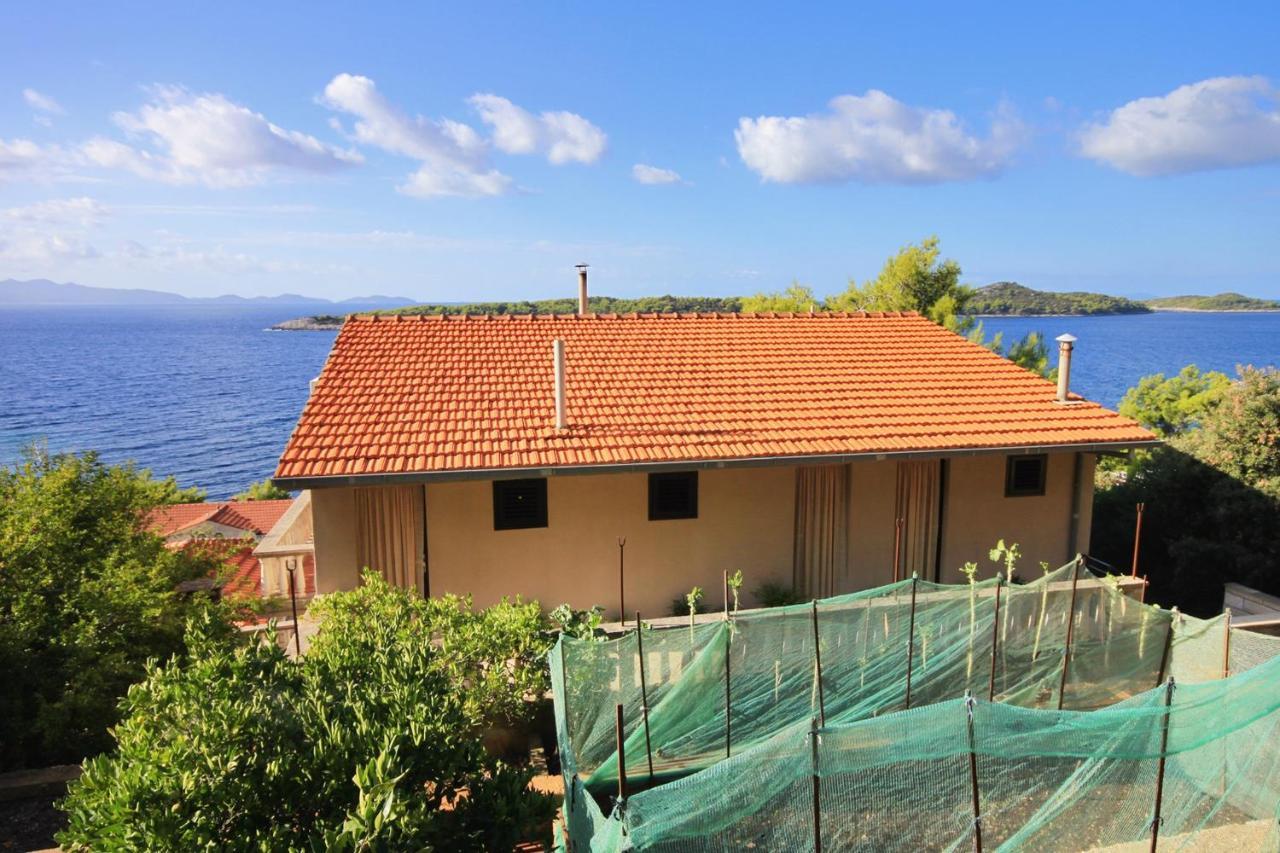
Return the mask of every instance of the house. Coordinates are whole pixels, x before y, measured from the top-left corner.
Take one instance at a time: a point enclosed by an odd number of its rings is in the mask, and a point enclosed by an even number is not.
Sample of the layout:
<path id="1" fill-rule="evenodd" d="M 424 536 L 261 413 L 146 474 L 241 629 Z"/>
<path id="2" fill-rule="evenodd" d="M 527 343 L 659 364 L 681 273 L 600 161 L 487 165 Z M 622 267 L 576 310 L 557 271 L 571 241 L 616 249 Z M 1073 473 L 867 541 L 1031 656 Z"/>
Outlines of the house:
<path id="1" fill-rule="evenodd" d="M 213 549 L 230 567 L 231 571 L 222 588 L 224 594 L 231 596 L 268 598 L 288 595 L 288 560 L 294 560 L 296 595 L 308 598 L 314 591 L 314 562 L 310 539 L 310 496 L 304 495 L 297 499 L 186 503 L 161 506 L 151 511 L 146 522 L 149 529 L 164 538 L 168 547 Z"/>
<path id="2" fill-rule="evenodd" d="M 347 319 L 279 461 L 274 481 L 285 488 L 311 491 L 318 592 L 354 587 L 364 566 L 426 594 L 471 593 L 480 605 L 517 593 L 549 606 L 602 607 L 663 616 L 674 599 L 698 584 L 718 603 L 723 571 L 744 571 L 746 599 L 765 580 L 793 584 L 808 598 L 874 587 L 904 576 L 955 582 L 965 561 L 982 560 L 998 538 L 1020 542 L 1025 567 L 1062 564 L 1089 546 L 1094 466 L 1098 456 L 1154 444 L 1157 439 L 1136 423 L 1067 391 L 1054 384 L 914 313 L 591 315 L 550 316 L 354 316 Z"/>

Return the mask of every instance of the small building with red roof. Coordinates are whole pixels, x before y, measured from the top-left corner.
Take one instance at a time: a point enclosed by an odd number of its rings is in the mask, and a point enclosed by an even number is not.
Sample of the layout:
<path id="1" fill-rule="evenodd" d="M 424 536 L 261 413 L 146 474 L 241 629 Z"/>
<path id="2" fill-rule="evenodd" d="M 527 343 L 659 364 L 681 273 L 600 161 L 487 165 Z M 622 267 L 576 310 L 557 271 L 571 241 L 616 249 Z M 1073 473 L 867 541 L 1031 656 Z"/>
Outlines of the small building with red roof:
<path id="1" fill-rule="evenodd" d="M 471 593 L 480 605 L 518 594 L 552 607 L 561 603 L 657 616 L 693 586 L 719 590 L 723 572 L 744 571 L 746 598 L 765 581 L 792 586 L 805 598 L 844 593 L 910 577 L 955 582 L 965 561 L 982 559 L 998 538 L 1020 542 L 1024 563 L 1060 565 L 1088 548 L 1096 458 L 1158 442 L 1138 424 L 1037 375 L 915 313 L 883 313 L 488 316 L 354 316 L 347 319 L 278 463 L 276 484 L 311 492 L 318 592 L 351 588 L 366 568 L 427 594 Z"/>

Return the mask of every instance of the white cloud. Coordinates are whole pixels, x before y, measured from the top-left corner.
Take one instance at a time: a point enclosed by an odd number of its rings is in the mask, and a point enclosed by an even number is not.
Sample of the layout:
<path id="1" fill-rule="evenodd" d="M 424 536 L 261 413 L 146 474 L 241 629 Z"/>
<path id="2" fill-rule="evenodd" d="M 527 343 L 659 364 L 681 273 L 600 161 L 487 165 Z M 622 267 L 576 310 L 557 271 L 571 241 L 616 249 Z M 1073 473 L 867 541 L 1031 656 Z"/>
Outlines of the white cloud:
<path id="1" fill-rule="evenodd" d="M 0 209 L 0 222 L 14 223 L 26 225 L 72 225 L 84 228 L 96 226 L 110 213 L 109 209 L 95 199 L 87 197 L 48 200 L 25 206 Z"/>
<path id="2" fill-rule="evenodd" d="M 1234 76 L 1208 79 L 1180 87 L 1163 96 L 1135 99 L 1112 111 L 1105 121 L 1085 126 L 1080 135 L 1081 154 L 1133 175 L 1154 176 L 1251 165 L 1280 159 L 1280 91 L 1262 76 Z"/>
<path id="3" fill-rule="evenodd" d="M 71 168 L 74 157 L 71 153 L 57 145 L 42 145 L 27 139 L 16 138 L 9 140 L 0 139 L 0 184 L 15 181 L 49 181 L 65 179 L 71 176 Z"/>
<path id="4" fill-rule="evenodd" d="M 493 128 L 493 143 L 499 150 L 513 154 L 544 154 L 552 164 L 560 165 L 571 162 L 591 164 L 599 160 L 606 148 L 607 136 L 601 129 L 580 115 L 566 111 L 544 112 L 536 116 L 505 98 L 494 94 L 475 94 L 468 100 L 478 112 L 482 121 Z"/>
<path id="5" fill-rule="evenodd" d="M 99 136 L 81 146 L 81 154 L 90 165 L 126 170 L 146 179 L 175 183 L 202 183 L 216 188 L 259 184 L 281 169 L 327 174 L 361 161 L 360 154 L 328 145 L 307 134 L 281 128 L 257 113 L 218 94 L 195 94 L 179 87 L 154 87 L 151 101 L 135 112 L 116 112 L 113 121 L 130 135 L 150 145 L 153 150 L 141 149 Z"/>
<path id="6" fill-rule="evenodd" d="M 649 185 L 661 185 L 678 184 L 683 182 L 681 177 L 676 171 L 645 164 L 635 164 L 632 168 L 632 176 L 638 183 Z"/>
<path id="7" fill-rule="evenodd" d="M 489 196 L 505 194 L 513 188 L 513 180 L 488 164 L 488 146 L 475 130 L 467 125 L 448 119 L 433 120 L 422 116 L 410 117 L 388 102 L 377 90 L 374 81 L 366 77 L 344 73 L 332 78 L 320 100 L 325 106 L 355 117 L 354 138 L 359 142 L 420 161 L 420 167 L 397 189 L 406 194 L 416 196 Z"/>
<path id="8" fill-rule="evenodd" d="M 65 115 L 65 110 L 53 97 L 43 94 L 31 88 L 23 89 L 23 97 L 28 105 L 39 112 L 52 115 Z"/>
<path id="9" fill-rule="evenodd" d="M 97 258 L 101 253 L 79 236 L 23 231 L 12 233 L 0 232 L 0 260 L 29 268 L 41 268 L 53 263 Z"/>
<path id="10" fill-rule="evenodd" d="M 870 90 L 864 95 L 842 95 L 830 100 L 828 112 L 796 117 L 765 116 L 740 119 L 734 135 L 742 161 L 765 181 L 780 183 L 933 183 L 995 176 L 1005 169 L 1024 136 L 1023 127 L 1009 109 L 1001 106 L 992 122 L 990 134 L 984 138 L 970 134 L 952 111 L 909 106 L 878 90 Z"/>

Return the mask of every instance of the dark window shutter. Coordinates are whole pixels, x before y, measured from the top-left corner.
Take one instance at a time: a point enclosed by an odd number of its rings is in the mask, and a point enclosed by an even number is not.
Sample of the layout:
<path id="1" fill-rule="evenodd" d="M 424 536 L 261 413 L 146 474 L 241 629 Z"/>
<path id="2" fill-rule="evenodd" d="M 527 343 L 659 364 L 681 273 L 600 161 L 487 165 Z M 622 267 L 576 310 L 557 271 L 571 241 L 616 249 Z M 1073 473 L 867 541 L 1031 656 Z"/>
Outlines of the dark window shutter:
<path id="1" fill-rule="evenodd" d="M 656 473 L 649 475 L 649 520 L 689 519 L 698 517 L 698 501 L 697 496 L 698 476 L 696 471 L 682 472 Z"/>
<path id="2" fill-rule="evenodd" d="M 1047 461 L 1046 455 L 1008 456 L 1006 476 L 1006 497 L 1029 496 L 1038 496 L 1045 494 Z"/>
<path id="3" fill-rule="evenodd" d="M 547 527 L 547 495 L 546 480 L 541 478 L 493 481 L 494 530 L 503 530 Z"/>

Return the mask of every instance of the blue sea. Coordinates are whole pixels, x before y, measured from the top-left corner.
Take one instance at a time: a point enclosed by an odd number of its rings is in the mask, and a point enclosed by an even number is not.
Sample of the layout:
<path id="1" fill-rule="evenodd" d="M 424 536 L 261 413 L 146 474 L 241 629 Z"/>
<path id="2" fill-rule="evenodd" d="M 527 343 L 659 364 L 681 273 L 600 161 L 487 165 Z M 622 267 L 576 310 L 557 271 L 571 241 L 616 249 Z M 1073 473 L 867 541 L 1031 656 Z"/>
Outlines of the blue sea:
<path id="1" fill-rule="evenodd" d="M 180 484 L 204 487 L 212 498 L 225 497 L 270 474 L 308 394 L 308 381 L 319 373 L 336 332 L 267 332 L 269 325 L 308 312 L 294 307 L 195 306 L 150 307 L 0 308 L 0 464 L 13 464 L 31 442 L 46 442 L 51 451 L 97 449 L 109 462 L 132 460 L 158 474 L 175 476 Z M 1237 364 L 1280 364 L 1280 313 L 1250 314 L 1157 313 L 1148 315 L 1082 318 L 986 318 L 987 335 L 1003 331 L 1007 340 L 1036 329 L 1051 338 L 1068 331 L 1078 337 L 1072 388 L 1111 407 L 1146 373 L 1175 372 L 1187 363 L 1231 373 Z"/>

